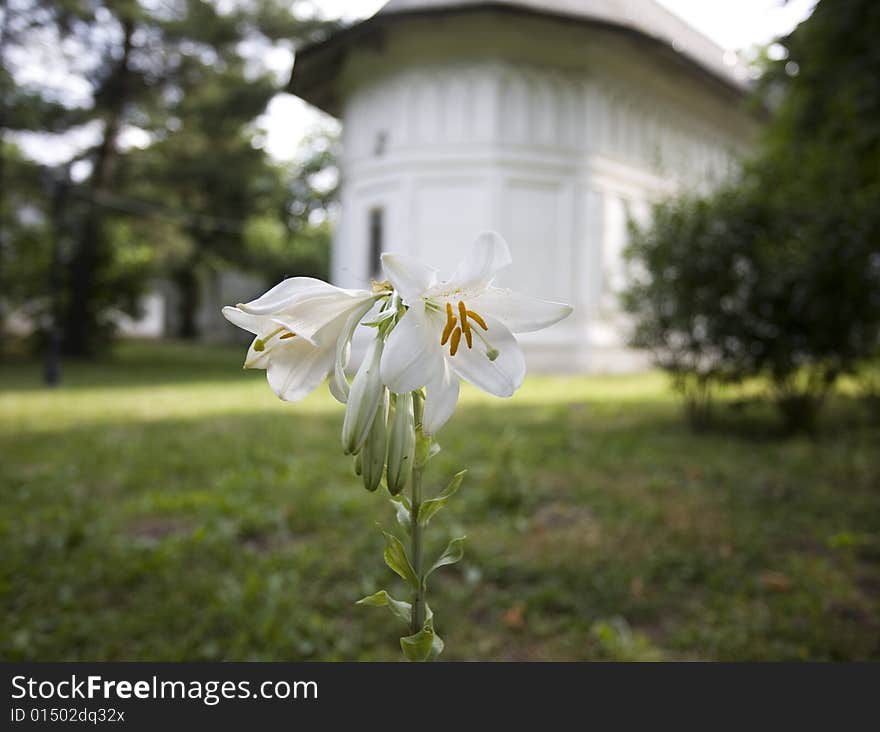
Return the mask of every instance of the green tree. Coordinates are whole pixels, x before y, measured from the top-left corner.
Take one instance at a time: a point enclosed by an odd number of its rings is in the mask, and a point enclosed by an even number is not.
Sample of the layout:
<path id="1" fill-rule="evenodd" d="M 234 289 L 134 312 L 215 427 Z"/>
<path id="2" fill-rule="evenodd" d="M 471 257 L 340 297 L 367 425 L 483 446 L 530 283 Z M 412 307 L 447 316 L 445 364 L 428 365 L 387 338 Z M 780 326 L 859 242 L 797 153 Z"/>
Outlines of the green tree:
<path id="1" fill-rule="evenodd" d="M 775 111 L 754 160 L 748 162 L 737 180 L 711 195 L 666 203 L 656 210 L 654 226 L 635 233 L 628 255 L 642 266 L 625 298 L 625 307 L 637 317 L 633 344 L 654 349 L 659 364 L 674 373 L 687 396 L 704 398 L 713 381 L 767 375 L 778 405 L 789 428 L 811 428 L 823 400 L 841 373 L 849 372 L 877 353 L 880 330 L 880 59 L 875 40 L 880 24 L 880 7 L 866 0 L 825 1 L 782 43 L 786 49 L 784 60 L 770 64 L 761 85 L 765 100 Z"/>
<path id="2" fill-rule="evenodd" d="M 48 293 L 49 269 L 52 255 L 49 201 L 46 195 L 48 182 L 41 167 L 24 158 L 14 144 L 7 142 L 2 144 L 2 154 L 4 175 L 15 182 L 14 186 L 0 188 L 3 192 L 0 202 L 0 312 L 3 318 L 0 328 L 5 332 L 8 315 L 16 314 L 33 319 L 40 320 L 48 305 Z M 7 346 L 5 337 L 0 343 L 0 348 Z"/>
<path id="3" fill-rule="evenodd" d="M 127 188 L 138 198 L 161 203 L 169 209 L 185 212 L 178 223 L 189 244 L 166 262 L 168 271 L 180 294 L 180 337 L 198 336 L 196 316 L 200 297 L 200 276 L 205 268 L 242 262 L 241 247 L 245 219 L 269 209 L 281 183 L 264 152 L 253 145 L 247 126 L 264 108 L 276 89 L 269 78 L 248 79 L 243 72 L 243 61 L 232 56 L 226 59 L 220 71 L 210 68 L 200 70 L 198 84 L 167 109 L 174 130 L 142 152 L 132 155 Z"/>
<path id="4" fill-rule="evenodd" d="M 137 289 L 137 278 L 118 279 L 117 243 L 110 237 L 126 228 L 118 223 L 120 216 L 142 213 L 139 206 L 120 202 L 121 196 L 131 196 L 128 185 L 140 192 L 139 182 L 126 169 L 131 152 L 122 145 L 125 135 L 136 129 L 153 144 L 162 144 L 183 133 L 192 139 L 191 128 L 199 124 L 206 128 L 203 138 L 222 142 L 226 169 L 215 168 L 221 179 L 245 178 L 252 187 L 259 186 L 249 179 L 254 166 L 244 125 L 260 113 L 279 86 L 263 77 L 245 74 L 240 51 L 245 44 L 266 44 L 281 39 L 294 43 L 314 36 L 327 24 L 295 12 L 303 4 L 275 1 L 222 4 L 201 0 L 171 0 L 161 3 L 128 0 L 15 0 L 17 16 L 36 19 L 20 23 L 8 37 L 21 52 L 47 44 L 59 47 L 58 59 L 88 90 L 87 101 L 65 112 L 59 120 L 50 119 L 58 105 L 37 105 L 50 96 L 43 90 L 28 91 L 31 104 L 17 106 L 30 111 L 34 129 L 56 132 L 86 125 L 97 131 L 95 143 L 78 158 L 89 163 L 89 173 L 74 192 L 79 203 L 70 217 L 76 233 L 69 258 L 64 341 L 69 354 L 90 354 L 104 339 L 109 321 L 105 314 L 112 308 L 127 309 L 137 299 L 129 285 Z M 243 186 L 218 180 L 203 194 L 215 203 L 195 208 L 197 217 L 208 208 L 223 212 L 231 199 L 240 200 Z M 13 73 L 3 76 L 3 84 L 20 92 Z M 198 99 L 200 113 L 187 108 L 190 99 Z M 201 149 L 209 158 L 217 148 Z M 234 121 L 221 117 L 235 110 Z M 211 108 L 218 117 L 208 119 Z"/>
<path id="5" fill-rule="evenodd" d="M 255 143 L 247 127 L 275 90 L 269 78 L 249 79 L 240 64 L 229 62 L 222 73 L 213 73 L 170 110 L 178 130 L 146 149 L 131 155 L 128 187 L 139 199 L 159 202 L 170 211 L 183 211 L 175 224 L 184 245 L 167 251 L 163 268 L 178 290 L 177 336 L 191 338 L 199 336 L 197 316 L 204 282 L 217 272 L 233 267 L 254 273 L 273 283 L 292 274 L 327 277 L 330 232 L 328 217 L 335 190 L 335 140 L 319 134 L 307 142 L 302 163 L 291 166 L 275 165 Z M 331 184 L 319 182 L 329 176 Z"/>
<path id="6" fill-rule="evenodd" d="M 847 338 L 835 345 L 847 365 L 877 352 L 880 315 L 880 53 L 876 40 L 880 27 L 880 6 L 867 0 L 821 1 L 810 17 L 781 42 L 786 50 L 785 58 L 769 64 L 761 83 L 766 99 L 781 99 L 752 175 L 777 216 L 781 237 L 800 249 L 807 280 L 812 286 L 810 302 L 796 315 L 814 324 L 813 330 L 827 341 L 839 341 L 834 333 L 844 332 Z"/>
<path id="7" fill-rule="evenodd" d="M 268 284 L 275 284 L 281 279 L 294 274 L 328 279 L 330 266 L 331 220 L 338 193 L 338 169 L 337 162 L 339 142 L 335 135 L 325 130 L 318 130 L 303 141 L 297 162 L 280 169 L 283 196 L 280 202 L 280 219 L 254 221 L 247 231 L 246 247 L 251 269 L 262 274 Z"/>
<path id="8" fill-rule="evenodd" d="M 50 3 L 39 3 L 28 0 L 5 0 L 0 6 L 0 352 L 6 345 L 7 320 L 11 312 L 25 304 L 24 292 L 31 292 L 29 300 L 35 300 L 30 315 L 37 316 L 40 304 L 45 304 L 47 274 L 41 266 L 48 267 L 49 249 L 46 228 L 48 219 L 47 176 L 41 174 L 38 166 L 25 159 L 17 146 L 8 140 L 8 133 L 35 130 L 60 131 L 74 124 L 79 120 L 78 112 L 51 98 L 32 84 L 17 84 L 13 76 L 11 57 L 42 31 L 53 10 Z M 65 37 L 68 28 L 59 12 L 57 30 L 60 37 Z"/>

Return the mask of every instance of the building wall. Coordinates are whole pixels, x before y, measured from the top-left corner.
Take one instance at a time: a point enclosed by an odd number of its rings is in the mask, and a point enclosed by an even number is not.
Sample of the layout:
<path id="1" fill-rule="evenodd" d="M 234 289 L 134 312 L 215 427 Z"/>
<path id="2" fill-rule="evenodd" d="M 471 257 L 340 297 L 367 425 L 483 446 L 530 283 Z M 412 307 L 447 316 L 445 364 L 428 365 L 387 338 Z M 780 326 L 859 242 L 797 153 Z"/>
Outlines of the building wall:
<path id="1" fill-rule="evenodd" d="M 616 298 L 626 279 L 623 259 L 628 217 L 645 222 L 651 201 L 675 189 L 711 187 L 727 175 L 749 143 L 755 124 L 724 100 L 676 70 L 639 69 L 646 61 L 619 39 L 579 35 L 580 54 L 565 45 L 573 40 L 556 26 L 543 25 L 544 35 L 531 35 L 526 59 L 511 53 L 510 29 L 495 36 L 496 48 L 474 42 L 491 29 L 476 22 L 440 34 L 426 27 L 423 44 L 414 30 L 387 38 L 382 48 L 352 55 L 344 114 L 342 213 L 334 249 L 333 276 L 340 285 L 362 287 L 376 274 L 370 236 L 371 211 L 382 209 L 382 249 L 415 254 L 448 274 L 480 230 L 497 229 L 511 244 L 514 263 L 498 284 L 574 304 L 576 313 L 558 326 L 523 339 L 531 366 L 557 370 L 622 370 L 640 365 L 644 358 L 624 348 L 627 325 Z M 439 37 L 457 39 L 451 49 L 430 45 Z"/>
<path id="2" fill-rule="evenodd" d="M 261 278 L 235 270 L 226 270 L 217 272 L 203 272 L 199 274 L 200 300 L 196 314 L 196 322 L 202 340 L 209 342 L 245 343 L 252 337 L 231 324 L 221 314 L 222 306 L 251 301 L 267 290 L 267 283 Z M 156 290 L 148 296 L 155 308 L 148 322 L 142 325 L 139 321 L 134 321 L 139 331 L 123 330 L 123 335 L 136 335 L 142 337 L 174 337 L 180 332 L 180 298 L 177 288 L 168 280 L 157 283 Z"/>

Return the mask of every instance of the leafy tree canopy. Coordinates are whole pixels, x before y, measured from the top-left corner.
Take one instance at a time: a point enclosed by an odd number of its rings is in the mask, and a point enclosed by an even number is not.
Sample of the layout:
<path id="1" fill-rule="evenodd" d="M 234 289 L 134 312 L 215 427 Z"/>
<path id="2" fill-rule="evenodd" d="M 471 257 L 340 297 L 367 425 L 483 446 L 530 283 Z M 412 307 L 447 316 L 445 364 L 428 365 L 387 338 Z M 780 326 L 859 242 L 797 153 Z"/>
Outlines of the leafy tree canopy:
<path id="1" fill-rule="evenodd" d="M 652 227 L 635 233 L 628 255 L 638 265 L 624 305 L 637 319 L 632 343 L 653 349 L 660 364 L 677 375 L 681 384 L 707 384 L 713 380 L 768 375 L 789 426 L 810 426 L 821 401 L 840 373 L 853 370 L 877 353 L 880 330 L 880 51 L 875 41 L 880 25 L 880 6 L 868 0 L 823 1 L 793 33 L 780 41 L 786 50 L 783 59 L 769 64 L 758 88 L 774 113 L 754 159 L 747 162 L 738 178 L 709 196 L 685 196 L 658 206 Z M 690 394 L 706 395 L 690 386 Z"/>

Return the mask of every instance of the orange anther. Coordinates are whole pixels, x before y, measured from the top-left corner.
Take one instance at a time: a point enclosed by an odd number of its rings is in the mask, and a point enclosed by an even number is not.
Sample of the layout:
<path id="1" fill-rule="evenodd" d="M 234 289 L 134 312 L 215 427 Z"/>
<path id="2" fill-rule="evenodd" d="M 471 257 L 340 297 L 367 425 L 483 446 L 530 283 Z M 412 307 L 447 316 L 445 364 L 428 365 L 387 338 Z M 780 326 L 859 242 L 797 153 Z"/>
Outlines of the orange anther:
<path id="1" fill-rule="evenodd" d="M 484 330 L 488 331 L 488 327 L 484 319 L 477 313 L 467 309 L 466 314 L 480 326 Z"/>
<path id="2" fill-rule="evenodd" d="M 452 333 L 451 337 L 450 350 L 450 356 L 455 356 L 457 352 L 461 338 L 462 332 L 461 328 L 456 327 Z"/>
<path id="3" fill-rule="evenodd" d="M 441 340 L 441 345 L 445 345 L 457 324 L 457 320 L 453 317 L 449 320 L 448 320 L 444 329 Z"/>
<path id="4" fill-rule="evenodd" d="M 466 334 L 469 329 L 469 325 L 467 321 L 467 310 L 465 305 L 463 301 L 459 301 L 458 305 L 459 317 L 462 324 L 462 329 Z"/>

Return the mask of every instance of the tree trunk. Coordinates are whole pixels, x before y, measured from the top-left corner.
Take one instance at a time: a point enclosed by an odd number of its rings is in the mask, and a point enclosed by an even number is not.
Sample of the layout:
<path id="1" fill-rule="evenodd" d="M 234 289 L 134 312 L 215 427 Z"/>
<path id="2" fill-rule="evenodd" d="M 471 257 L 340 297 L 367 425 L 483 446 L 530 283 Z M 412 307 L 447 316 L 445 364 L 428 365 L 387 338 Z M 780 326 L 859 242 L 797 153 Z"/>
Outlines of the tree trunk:
<path id="1" fill-rule="evenodd" d="M 174 281 L 178 291 L 179 302 L 178 311 L 177 336 L 184 339 L 193 340 L 200 336 L 200 330 L 198 320 L 198 313 L 201 302 L 201 294 L 195 261 L 190 261 L 175 272 Z"/>
<path id="2" fill-rule="evenodd" d="M 2 281 L 2 272 L 4 263 L 6 243 L 4 230 L 5 222 L 3 215 L 5 187 L 5 134 L 7 122 L 7 113 L 4 94 L 4 98 L 0 98 L 0 281 Z M 5 47 L 7 36 L 7 27 L 10 13 L 6 3 L 2 2 L 3 15 L 0 21 L 0 63 L 5 57 Z M 4 350 L 6 339 L 6 312 L 5 301 L 0 293 L 0 355 Z"/>
<path id="3" fill-rule="evenodd" d="M 109 187 L 117 152 L 116 145 L 129 88 L 130 62 L 134 24 L 130 19 L 123 22 L 123 54 L 109 84 L 112 101 L 106 118 L 102 139 L 94 159 L 94 167 L 89 186 L 91 197 L 86 203 L 86 210 L 80 236 L 70 263 L 70 294 L 65 321 L 64 348 L 69 355 L 84 356 L 92 353 L 96 345 L 96 329 L 98 314 L 95 309 L 95 288 L 96 274 L 107 255 L 102 250 L 102 226 L 103 212 L 95 200 L 96 195 Z"/>

